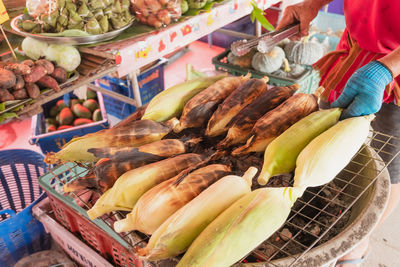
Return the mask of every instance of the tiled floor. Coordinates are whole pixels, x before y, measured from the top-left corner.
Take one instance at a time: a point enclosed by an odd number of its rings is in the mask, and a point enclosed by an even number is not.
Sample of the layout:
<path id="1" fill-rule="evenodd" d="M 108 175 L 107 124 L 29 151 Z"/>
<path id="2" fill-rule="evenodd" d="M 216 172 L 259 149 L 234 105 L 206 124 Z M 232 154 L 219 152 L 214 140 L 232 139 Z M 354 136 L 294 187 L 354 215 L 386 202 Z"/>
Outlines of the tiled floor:
<path id="1" fill-rule="evenodd" d="M 370 252 L 366 261 L 362 266 L 369 267 L 395 267 L 400 266 L 400 206 L 396 210 L 386 222 L 375 231 L 371 239 Z M 166 88 L 184 80 L 186 63 L 191 63 L 197 70 L 214 70 L 210 59 L 224 50 L 222 48 L 214 47 L 211 50 L 206 43 L 196 42 L 190 46 L 190 51 L 177 61 L 166 67 L 165 78 L 165 84 Z M 30 130 L 31 124 L 29 119 L 27 119 L 5 125 L 0 125 L 0 149 L 21 148 L 31 149 L 40 152 L 40 149 L 36 146 L 29 145 Z"/>

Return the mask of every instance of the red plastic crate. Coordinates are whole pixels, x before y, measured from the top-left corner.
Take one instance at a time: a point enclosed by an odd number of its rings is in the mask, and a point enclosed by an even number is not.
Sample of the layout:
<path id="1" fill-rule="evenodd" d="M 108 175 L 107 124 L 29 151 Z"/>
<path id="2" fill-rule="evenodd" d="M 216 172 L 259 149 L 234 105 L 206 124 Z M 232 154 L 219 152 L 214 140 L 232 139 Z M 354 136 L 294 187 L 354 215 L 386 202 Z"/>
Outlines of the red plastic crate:
<path id="1" fill-rule="evenodd" d="M 58 222 L 59 222 L 71 232 L 81 237 L 89 245 L 96 250 L 106 259 L 120 266 L 126 266 L 139 267 L 146 266 L 135 254 L 131 252 L 114 239 L 107 233 L 97 226 L 91 221 L 77 212 L 62 201 L 52 196 L 50 192 L 47 192 L 53 211 Z"/>
<path id="2" fill-rule="evenodd" d="M 39 178 L 39 184 L 46 192 L 49 198 L 51 207 L 54 212 L 55 219 L 68 230 L 76 236 L 82 239 L 84 242 L 95 250 L 103 257 L 116 266 L 143 267 L 154 265 L 151 263 L 145 262 L 138 258 L 133 249 L 133 244 L 140 240 L 139 236 L 132 237 L 133 241 L 124 237 L 124 236 L 116 233 L 111 227 L 115 219 L 111 217 L 105 220 L 96 219 L 95 221 L 90 220 L 85 209 L 78 205 L 72 196 L 63 192 L 62 185 L 73 179 L 87 174 L 88 169 L 77 165 L 73 163 L 67 163 L 49 170 L 49 172 Z"/>

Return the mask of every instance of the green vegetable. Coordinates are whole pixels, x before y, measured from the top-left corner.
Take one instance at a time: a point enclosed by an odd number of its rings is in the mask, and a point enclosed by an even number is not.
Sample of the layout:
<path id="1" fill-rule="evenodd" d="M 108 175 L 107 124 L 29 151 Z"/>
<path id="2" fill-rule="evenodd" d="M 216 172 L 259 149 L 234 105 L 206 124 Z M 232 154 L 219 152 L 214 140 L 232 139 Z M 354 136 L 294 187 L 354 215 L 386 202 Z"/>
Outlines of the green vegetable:
<path id="1" fill-rule="evenodd" d="M 207 2 L 207 0 L 188 0 L 188 4 L 189 8 L 198 9 L 199 9 L 205 6 Z"/>
<path id="2" fill-rule="evenodd" d="M 28 57 L 34 60 L 36 60 L 43 56 L 48 47 L 47 43 L 28 37 L 23 40 L 21 45 L 23 50 Z"/>
<path id="3" fill-rule="evenodd" d="M 51 61 L 56 61 L 57 65 L 64 68 L 67 72 L 70 72 L 76 69 L 79 65 L 81 61 L 81 58 L 79 52 L 76 48 L 72 46 L 60 45 L 56 45 L 52 44 L 54 45 L 50 45 L 45 54 L 46 58 L 47 59 Z"/>
<path id="4" fill-rule="evenodd" d="M 259 8 L 258 7 L 256 2 L 254 1 L 253 0 L 251 4 L 253 8 L 253 10 L 250 15 L 251 20 L 254 24 L 255 18 L 266 30 L 270 31 L 272 31 L 275 29 L 273 25 L 265 18 L 265 12 Z"/>
<path id="5" fill-rule="evenodd" d="M 181 0 L 181 4 L 180 2 L 181 8 L 181 13 L 183 14 L 188 11 L 189 7 L 188 2 L 185 0 Z"/>

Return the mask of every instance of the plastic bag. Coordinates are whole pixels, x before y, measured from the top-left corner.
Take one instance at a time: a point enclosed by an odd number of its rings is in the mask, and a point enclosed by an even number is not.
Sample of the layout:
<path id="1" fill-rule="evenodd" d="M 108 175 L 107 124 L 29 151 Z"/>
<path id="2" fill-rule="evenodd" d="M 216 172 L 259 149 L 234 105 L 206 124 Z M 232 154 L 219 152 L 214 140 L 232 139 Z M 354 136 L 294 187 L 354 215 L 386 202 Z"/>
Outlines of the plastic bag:
<path id="1" fill-rule="evenodd" d="M 177 20 L 181 17 L 181 11 L 180 0 L 131 0 L 132 5 L 136 15 L 138 19 L 141 23 L 145 24 L 159 28 L 163 26 L 169 25 L 172 21 Z"/>

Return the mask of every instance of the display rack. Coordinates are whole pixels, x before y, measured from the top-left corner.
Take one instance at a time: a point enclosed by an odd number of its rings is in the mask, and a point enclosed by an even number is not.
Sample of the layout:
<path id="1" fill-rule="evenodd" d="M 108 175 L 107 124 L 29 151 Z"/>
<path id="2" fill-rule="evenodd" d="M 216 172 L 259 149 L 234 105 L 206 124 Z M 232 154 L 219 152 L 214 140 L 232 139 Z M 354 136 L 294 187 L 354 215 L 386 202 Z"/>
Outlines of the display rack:
<path id="1" fill-rule="evenodd" d="M 191 17 L 186 16 L 182 17 L 180 21 L 172 24 L 164 28 L 155 30 L 148 33 L 135 36 L 119 41 L 111 42 L 90 47 L 79 47 L 79 50 L 83 53 L 98 57 L 108 58 L 107 65 L 103 64 L 92 68 L 96 71 L 95 75 L 86 76 L 80 77 L 70 85 L 59 92 L 51 93 L 51 97 L 47 96 L 41 97 L 27 107 L 17 112 L 17 116 L 32 116 L 41 112 L 41 105 L 87 84 L 93 90 L 99 91 L 124 102 L 138 107 L 142 105 L 137 77 L 140 73 L 140 69 L 154 61 L 191 43 L 233 22 L 250 14 L 252 10 L 251 4 L 252 0 L 228 0 L 215 4 L 211 10 Z M 117 71 L 119 77 L 127 76 L 131 82 L 133 91 L 134 99 L 108 91 L 91 84 L 94 80 Z M 257 0 L 258 7 L 266 9 L 279 2 L 280 0 Z M 8 28 L 8 32 L 18 35 L 18 33 Z M 258 24 L 255 28 L 259 28 Z"/>

